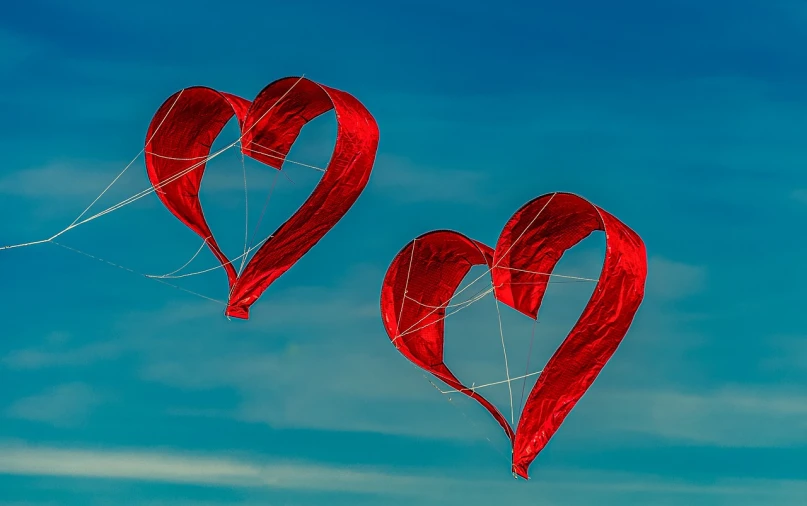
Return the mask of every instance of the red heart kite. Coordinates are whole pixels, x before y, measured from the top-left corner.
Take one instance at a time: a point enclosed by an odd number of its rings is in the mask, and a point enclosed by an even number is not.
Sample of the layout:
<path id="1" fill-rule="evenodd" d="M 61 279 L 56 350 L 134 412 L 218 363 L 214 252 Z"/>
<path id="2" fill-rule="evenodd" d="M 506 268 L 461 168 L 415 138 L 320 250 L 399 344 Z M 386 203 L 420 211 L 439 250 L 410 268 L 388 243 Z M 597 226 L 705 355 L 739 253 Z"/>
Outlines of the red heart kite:
<path id="1" fill-rule="evenodd" d="M 478 401 L 502 426 L 513 446 L 512 472 L 526 479 L 529 465 L 546 445 L 571 410 L 588 389 L 625 336 L 643 299 L 647 268 L 645 245 L 637 234 L 609 213 L 578 196 L 566 193 L 552 193 L 532 200 L 515 213 L 504 227 L 494 250 L 457 232 L 435 231 L 422 235 L 410 243 L 395 257 L 386 274 L 381 291 L 381 310 L 384 326 L 395 347 L 409 360 L 459 391 Z M 488 265 L 496 299 L 535 320 L 552 271 L 564 252 L 597 230 L 604 231 L 606 238 L 605 261 L 594 293 L 574 327 L 544 368 L 530 394 L 515 432 L 500 411 L 477 392 L 464 386 L 444 363 L 444 320 L 448 303 L 472 266 Z M 403 304 L 407 297 L 419 301 Z"/>
<path id="2" fill-rule="evenodd" d="M 313 247 L 351 208 L 368 182 L 378 148 L 379 132 L 374 118 L 360 102 L 348 93 L 319 84 L 304 78 L 285 78 L 274 82 L 262 90 L 253 102 L 205 87 L 191 87 L 176 93 L 159 108 L 149 127 L 146 145 L 146 167 L 149 178 L 163 204 L 180 220 L 203 239 L 227 272 L 230 292 L 225 315 L 248 320 L 250 307 L 270 285 Z M 260 247 L 240 276 L 213 237 L 205 218 L 199 198 L 200 186 L 212 144 L 227 122 L 235 115 L 241 130 L 241 149 L 243 154 L 279 170 L 292 145 L 307 122 L 332 109 L 336 112 L 337 136 L 333 155 L 320 181 L 304 204 Z"/>

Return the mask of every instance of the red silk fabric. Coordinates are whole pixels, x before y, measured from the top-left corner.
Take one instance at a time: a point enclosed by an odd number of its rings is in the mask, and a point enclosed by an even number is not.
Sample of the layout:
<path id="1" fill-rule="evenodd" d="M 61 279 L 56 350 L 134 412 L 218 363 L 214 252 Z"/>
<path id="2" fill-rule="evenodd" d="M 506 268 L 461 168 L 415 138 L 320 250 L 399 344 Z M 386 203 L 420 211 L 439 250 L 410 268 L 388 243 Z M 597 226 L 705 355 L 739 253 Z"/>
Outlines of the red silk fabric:
<path id="1" fill-rule="evenodd" d="M 553 193 L 536 198 L 517 211 L 505 225 L 494 250 L 457 232 L 441 231 L 425 234 L 409 244 L 395 257 L 388 270 L 382 287 L 381 310 L 384 326 L 394 345 L 406 358 L 482 404 L 505 430 L 513 445 L 512 471 L 523 478 L 528 478 L 528 467 L 558 429 L 570 411 L 591 385 L 624 338 L 643 299 L 647 270 L 646 249 L 640 237 L 615 217 L 578 196 L 566 193 Z M 443 355 L 445 306 L 472 265 L 488 264 L 497 299 L 531 318 L 536 318 L 552 271 L 564 252 L 598 229 L 606 234 L 606 252 L 603 267 L 592 297 L 574 327 L 544 368 L 530 394 L 515 432 L 501 413 L 480 395 L 467 389 L 447 368 Z"/>
<path id="2" fill-rule="evenodd" d="M 273 82 L 261 91 L 253 102 L 205 87 L 188 88 L 173 95 L 157 111 L 148 130 L 146 146 L 146 165 L 148 176 L 163 204 L 180 220 L 203 239 L 226 271 L 230 288 L 226 316 L 248 319 L 250 307 L 270 285 L 313 247 L 351 208 L 368 182 L 378 148 L 379 132 L 374 118 L 358 100 L 349 94 L 306 79 L 289 77 Z M 235 115 L 242 133 L 241 148 L 243 154 L 279 170 L 305 123 L 332 109 L 336 112 L 337 134 L 333 155 L 319 183 L 304 204 L 259 248 L 240 276 L 214 239 L 205 218 L 199 198 L 199 192 L 211 146 L 227 122 Z"/>

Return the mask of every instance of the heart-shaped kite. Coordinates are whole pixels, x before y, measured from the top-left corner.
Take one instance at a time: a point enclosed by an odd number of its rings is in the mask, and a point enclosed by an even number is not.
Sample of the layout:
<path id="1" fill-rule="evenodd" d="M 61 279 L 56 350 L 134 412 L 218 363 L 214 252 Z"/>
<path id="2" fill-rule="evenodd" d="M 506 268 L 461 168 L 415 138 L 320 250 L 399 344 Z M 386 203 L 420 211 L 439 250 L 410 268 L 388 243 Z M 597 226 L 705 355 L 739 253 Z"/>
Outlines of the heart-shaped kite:
<path id="1" fill-rule="evenodd" d="M 505 225 L 494 250 L 457 232 L 435 231 L 420 236 L 398 253 L 386 273 L 381 294 L 381 310 L 384 326 L 396 348 L 409 360 L 459 391 L 478 401 L 500 424 L 510 439 L 513 447 L 512 472 L 528 479 L 528 467 L 546 445 L 573 407 L 585 393 L 625 336 L 643 299 L 647 268 L 646 248 L 638 235 L 615 217 L 578 196 L 566 193 L 553 193 L 536 198 L 517 211 Z M 477 392 L 464 386 L 444 363 L 444 320 L 448 303 L 472 266 L 488 265 L 496 299 L 535 320 L 551 273 L 564 252 L 597 230 L 605 231 L 606 253 L 600 277 L 592 296 L 574 327 L 544 368 L 530 394 L 515 432 L 500 411 Z"/>
<path id="2" fill-rule="evenodd" d="M 145 149 L 147 174 L 161 201 L 180 220 L 203 239 L 227 272 L 230 292 L 225 315 L 248 320 L 250 307 L 270 285 L 313 247 L 351 208 L 368 182 L 378 148 L 379 132 L 374 118 L 358 100 L 349 94 L 306 79 L 289 77 L 274 82 L 262 90 L 253 102 L 205 87 L 190 87 L 172 95 L 157 111 L 149 127 Z M 334 152 L 322 178 L 306 201 L 258 250 L 239 276 L 232 264 L 217 244 L 206 221 L 199 198 L 200 186 L 212 144 L 227 122 L 235 115 L 241 130 L 241 150 L 243 154 L 279 170 L 305 123 L 332 109 L 336 112 L 337 134 Z"/>

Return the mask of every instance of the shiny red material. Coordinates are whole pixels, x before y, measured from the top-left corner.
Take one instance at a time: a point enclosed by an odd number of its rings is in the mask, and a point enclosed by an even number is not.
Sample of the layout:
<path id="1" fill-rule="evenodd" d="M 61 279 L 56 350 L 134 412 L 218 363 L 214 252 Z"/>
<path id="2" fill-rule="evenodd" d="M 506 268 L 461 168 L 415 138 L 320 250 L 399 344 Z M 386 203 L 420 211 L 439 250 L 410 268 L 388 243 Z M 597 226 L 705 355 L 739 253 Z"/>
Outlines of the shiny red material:
<path id="1" fill-rule="evenodd" d="M 446 310 L 444 306 L 457 289 L 462 280 L 474 265 L 490 265 L 493 255 L 491 248 L 454 231 L 436 231 L 421 236 L 410 243 L 395 257 L 387 273 L 382 287 L 381 300 L 382 315 L 385 327 L 397 349 L 412 362 L 434 375 L 455 389 L 476 400 L 485 407 L 504 429 L 510 439 L 514 436 L 512 429 L 500 411 L 482 396 L 464 386 L 444 363 L 444 321 Z"/>
<path id="2" fill-rule="evenodd" d="M 454 232 L 443 231 L 426 234 L 413 241 L 396 256 L 386 274 L 381 295 L 382 318 L 387 332 L 398 350 L 411 361 L 434 374 L 457 390 L 464 389 L 443 363 L 444 307 L 472 265 L 489 264 L 496 298 L 531 318 L 536 318 L 552 271 L 564 252 L 597 230 L 605 231 L 606 254 L 599 280 L 592 296 L 577 323 L 544 368 L 528 398 L 515 434 L 499 411 L 475 392 L 463 391 L 480 402 L 502 426 L 513 443 L 512 471 L 521 477 L 528 478 L 528 467 L 554 434 L 570 411 L 588 389 L 625 336 L 643 299 L 647 268 L 646 249 L 639 236 L 615 217 L 578 196 L 566 193 L 554 193 L 534 199 L 514 214 L 505 226 L 493 251 L 486 246 Z"/>
<path id="3" fill-rule="evenodd" d="M 270 285 L 313 247 L 351 208 L 368 182 L 377 151 L 379 136 L 377 124 L 367 109 L 350 94 L 301 78 L 285 78 L 274 82 L 262 90 L 253 102 L 205 87 L 187 88 L 170 97 L 158 110 L 149 127 L 145 149 L 147 173 L 161 201 L 173 214 L 203 239 L 227 272 L 230 289 L 226 315 L 247 319 L 250 307 Z M 227 122 L 235 115 L 242 133 L 241 150 L 245 155 L 279 170 L 292 145 L 307 122 L 332 109 L 336 112 L 337 134 L 333 155 L 320 181 L 304 204 L 259 248 L 240 276 L 214 239 L 205 218 L 199 198 L 200 186 L 212 144 Z"/>

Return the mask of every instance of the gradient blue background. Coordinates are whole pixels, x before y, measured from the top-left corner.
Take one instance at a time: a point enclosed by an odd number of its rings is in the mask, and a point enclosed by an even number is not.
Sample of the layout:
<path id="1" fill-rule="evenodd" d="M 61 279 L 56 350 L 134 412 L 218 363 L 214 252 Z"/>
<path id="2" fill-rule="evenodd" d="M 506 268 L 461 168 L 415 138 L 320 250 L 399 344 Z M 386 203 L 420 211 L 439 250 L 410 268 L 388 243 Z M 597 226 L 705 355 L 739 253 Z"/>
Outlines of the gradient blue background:
<path id="1" fill-rule="evenodd" d="M 371 182 L 354 208 L 323 241 L 264 294 L 248 322 L 227 321 L 213 303 L 49 244 L 0 252 L 0 505 L 490 505 L 803 505 L 807 496 L 807 352 L 803 298 L 807 183 L 804 132 L 807 125 L 807 6 L 797 1 L 562 2 L 368 2 L 265 2 L 149 1 L 125 4 L 106 1 L 29 2 L 4 5 L 0 20 L 0 200 L 2 245 L 42 239 L 68 226 L 140 149 L 152 114 L 167 96 L 188 85 L 205 85 L 251 98 L 268 82 L 297 74 L 352 93 L 366 105 L 380 123 L 381 145 Z M 506 219 L 527 200 L 555 190 L 578 192 L 620 218 L 645 238 L 650 260 L 647 298 L 621 348 L 530 470 L 530 482 L 511 479 L 507 441 L 493 420 L 475 404 L 441 395 L 391 347 L 378 317 L 378 293 L 385 269 L 398 250 L 421 232 L 451 227 L 492 245 Z M 141 272 L 168 273 L 190 258 L 201 243 L 151 196 L 60 236 L 59 242 Z M 448 321 L 447 359 L 469 383 L 505 379 L 495 308 L 487 298 Z M 244 191 L 240 156 L 232 150 L 211 163 L 201 194 L 210 223 L 231 257 L 243 248 Z M 550 356 L 585 304 L 590 284 L 553 284 L 536 332 L 531 371 Z M 315 171 L 286 164 L 259 235 L 266 235 L 302 202 L 319 177 Z M 333 144 L 333 117 L 312 122 L 290 158 L 323 167 Z M 513 375 L 524 373 L 533 324 L 505 310 L 503 326 Z M 558 267 L 558 273 L 596 277 L 602 253 L 602 238 L 591 238 Z M 101 210 L 148 186 L 141 158 L 94 209 Z M 252 225 L 277 174 L 247 161 Z M 175 283 L 217 299 L 227 295 L 221 270 Z M 489 388 L 491 397 L 510 415 L 507 386 Z M 193 262 L 192 271 L 216 265 L 206 250 Z M 230 125 L 218 145 L 238 136 Z"/>

